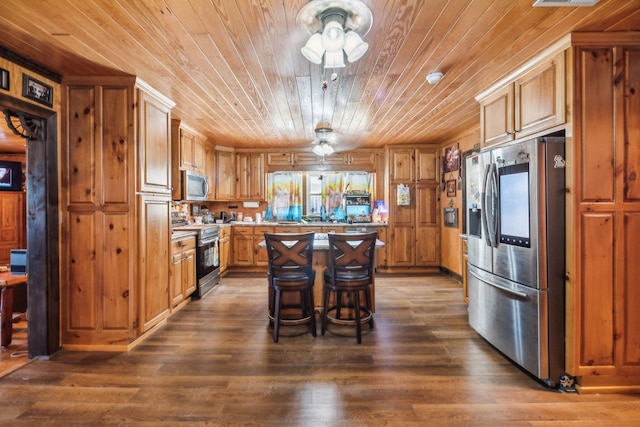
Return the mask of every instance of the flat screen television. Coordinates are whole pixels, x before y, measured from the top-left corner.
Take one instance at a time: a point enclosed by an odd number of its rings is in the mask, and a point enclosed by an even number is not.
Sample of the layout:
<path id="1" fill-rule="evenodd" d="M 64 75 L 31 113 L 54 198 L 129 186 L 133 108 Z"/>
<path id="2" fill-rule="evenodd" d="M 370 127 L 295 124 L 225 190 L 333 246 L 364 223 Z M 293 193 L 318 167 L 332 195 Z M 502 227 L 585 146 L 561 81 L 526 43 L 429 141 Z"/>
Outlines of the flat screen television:
<path id="1" fill-rule="evenodd" d="M 22 164 L 19 162 L 6 161 L 0 160 L 0 191 L 22 191 Z"/>

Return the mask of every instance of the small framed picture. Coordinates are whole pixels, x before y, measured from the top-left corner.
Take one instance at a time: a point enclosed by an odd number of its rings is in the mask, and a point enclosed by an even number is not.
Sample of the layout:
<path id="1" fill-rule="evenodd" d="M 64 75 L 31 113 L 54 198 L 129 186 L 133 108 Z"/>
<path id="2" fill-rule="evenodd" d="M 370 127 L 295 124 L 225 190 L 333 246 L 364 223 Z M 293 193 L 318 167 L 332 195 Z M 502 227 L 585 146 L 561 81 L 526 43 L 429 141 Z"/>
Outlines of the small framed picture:
<path id="1" fill-rule="evenodd" d="M 455 197 L 456 195 L 457 180 L 453 179 L 455 180 L 450 180 L 446 181 L 446 196 L 449 197 Z"/>
<path id="2" fill-rule="evenodd" d="M 31 99 L 49 107 L 53 107 L 53 87 L 26 74 L 23 74 L 23 97 Z"/>
<path id="3" fill-rule="evenodd" d="M 4 69 L 0 68 L 0 89 L 7 90 L 7 92 L 10 88 L 10 75 L 9 71 Z"/>
<path id="4" fill-rule="evenodd" d="M 444 226 L 446 227 L 453 228 L 458 228 L 457 208 L 444 208 L 444 216 L 443 214 L 444 222 Z"/>
<path id="5" fill-rule="evenodd" d="M 460 161 L 460 151 L 457 144 L 455 144 L 450 147 L 445 148 L 445 153 L 443 159 L 443 165 L 442 165 L 444 173 L 448 173 L 456 171 L 459 169 Z"/>

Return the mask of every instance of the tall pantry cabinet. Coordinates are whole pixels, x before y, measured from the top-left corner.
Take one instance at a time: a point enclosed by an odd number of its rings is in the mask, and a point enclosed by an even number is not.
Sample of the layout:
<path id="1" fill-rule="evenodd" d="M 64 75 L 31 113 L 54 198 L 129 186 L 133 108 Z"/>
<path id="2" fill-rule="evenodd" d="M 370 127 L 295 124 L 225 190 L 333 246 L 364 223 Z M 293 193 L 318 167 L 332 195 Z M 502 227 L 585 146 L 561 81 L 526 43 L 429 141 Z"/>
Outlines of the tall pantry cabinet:
<path id="1" fill-rule="evenodd" d="M 569 199 L 572 226 L 568 238 L 569 267 L 567 291 L 570 307 L 567 319 L 568 371 L 576 377 L 581 391 L 601 392 L 614 391 L 640 391 L 640 295 L 638 254 L 640 250 L 640 188 L 638 178 L 640 170 L 640 32 L 630 33 L 577 33 L 572 35 L 572 58 L 574 66 L 574 89 L 573 93 L 574 119 L 572 147 L 575 166 L 571 171 L 572 189 Z"/>
<path id="2" fill-rule="evenodd" d="M 61 147 L 62 169 L 60 203 L 62 216 L 61 251 L 61 337 L 63 349 L 126 350 L 143 334 L 168 316 L 170 311 L 169 270 L 171 165 L 170 125 L 172 102 L 135 77 L 80 77 L 65 79 Z"/>
<path id="3" fill-rule="evenodd" d="M 440 259 L 440 243 L 437 153 L 438 147 L 426 146 L 396 146 L 389 149 L 390 188 L 389 225 L 388 234 L 389 246 L 387 250 L 387 261 L 390 268 L 398 270 L 433 269 L 439 267 Z M 408 193 L 408 198 L 402 199 L 399 195 L 403 187 Z"/>

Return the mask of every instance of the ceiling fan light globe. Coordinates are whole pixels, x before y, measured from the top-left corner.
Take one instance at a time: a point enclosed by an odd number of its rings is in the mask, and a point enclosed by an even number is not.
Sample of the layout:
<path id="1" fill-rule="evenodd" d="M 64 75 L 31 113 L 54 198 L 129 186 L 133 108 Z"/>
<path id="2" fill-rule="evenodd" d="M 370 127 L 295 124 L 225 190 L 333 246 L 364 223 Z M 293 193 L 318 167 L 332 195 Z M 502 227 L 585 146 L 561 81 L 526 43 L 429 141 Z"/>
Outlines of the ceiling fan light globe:
<path id="1" fill-rule="evenodd" d="M 362 39 L 355 31 L 350 31 L 346 34 L 346 38 L 344 50 L 347 55 L 348 62 L 354 62 L 361 58 L 365 54 L 368 49 L 369 45 L 365 42 Z"/>
<path id="2" fill-rule="evenodd" d="M 324 53 L 325 59 L 324 68 L 342 68 L 346 66 L 344 60 L 344 56 L 343 51 L 335 52 L 333 53 L 328 51 Z"/>
<path id="3" fill-rule="evenodd" d="M 332 21 L 326 24 L 321 37 L 322 47 L 328 52 L 341 52 L 345 44 L 345 34 L 343 28 L 338 22 Z"/>
<path id="4" fill-rule="evenodd" d="M 326 50 L 323 48 L 321 40 L 322 36 L 318 33 L 311 36 L 305 46 L 301 47 L 301 52 L 304 57 L 311 62 L 315 64 L 320 64 L 322 61 L 322 57 Z"/>

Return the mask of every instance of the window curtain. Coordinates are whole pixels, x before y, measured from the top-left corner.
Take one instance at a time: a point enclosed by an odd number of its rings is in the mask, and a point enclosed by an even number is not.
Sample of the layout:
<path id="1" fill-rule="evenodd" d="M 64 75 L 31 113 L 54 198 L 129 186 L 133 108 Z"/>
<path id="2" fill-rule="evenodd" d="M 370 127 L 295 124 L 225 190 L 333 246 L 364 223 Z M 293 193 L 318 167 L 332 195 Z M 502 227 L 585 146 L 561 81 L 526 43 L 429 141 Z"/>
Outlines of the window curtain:
<path id="1" fill-rule="evenodd" d="M 345 190 L 345 185 L 346 181 L 343 173 L 328 173 L 323 176 L 322 193 L 323 202 L 326 208 L 326 214 L 329 219 L 334 220 L 345 220 L 345 215 L 342 203 L 343 194 Z"/>
<path id="2" fill-rule="evenodd" d="M 288 220 L 300 220 L 302 215 L 302 173 L 298 172 L 277 172 L 275 173 L 269 173 L 267 179 L 267 197 L 268 205 L 265 219 Z"/>

